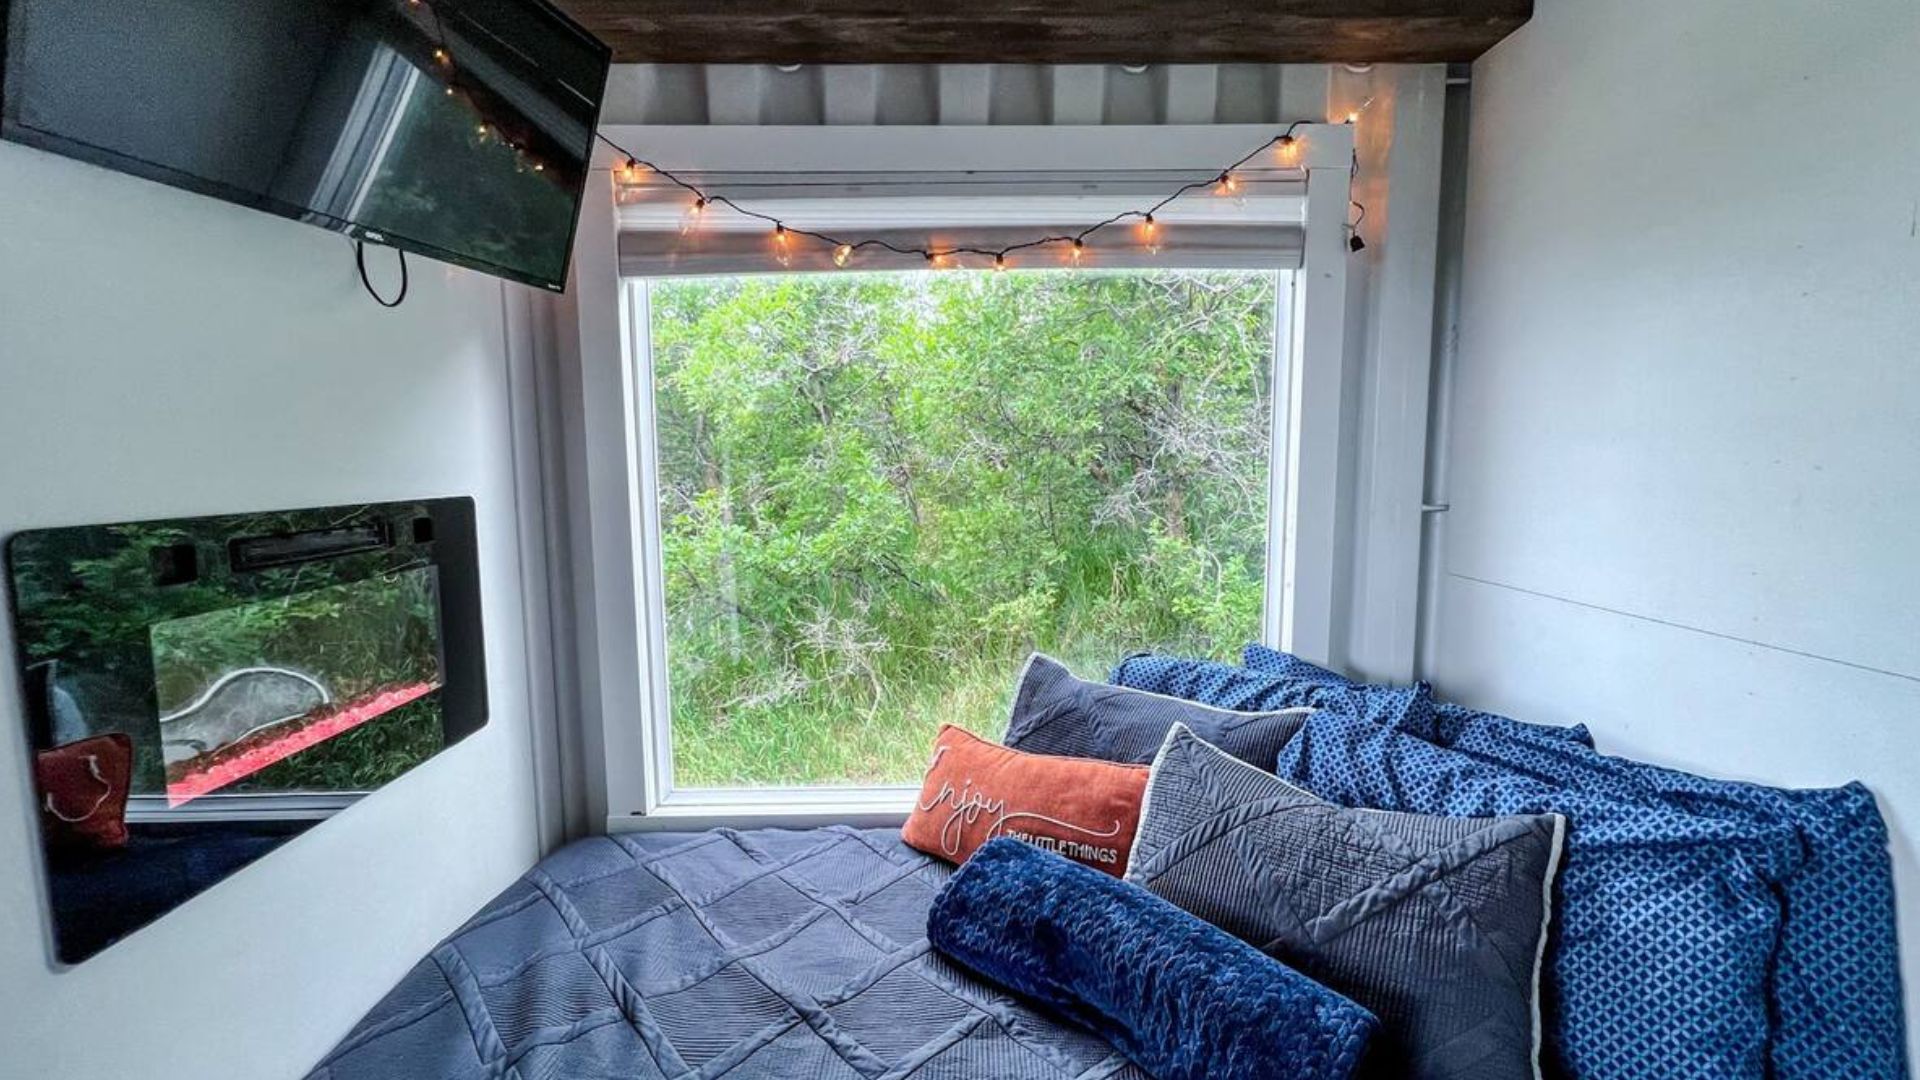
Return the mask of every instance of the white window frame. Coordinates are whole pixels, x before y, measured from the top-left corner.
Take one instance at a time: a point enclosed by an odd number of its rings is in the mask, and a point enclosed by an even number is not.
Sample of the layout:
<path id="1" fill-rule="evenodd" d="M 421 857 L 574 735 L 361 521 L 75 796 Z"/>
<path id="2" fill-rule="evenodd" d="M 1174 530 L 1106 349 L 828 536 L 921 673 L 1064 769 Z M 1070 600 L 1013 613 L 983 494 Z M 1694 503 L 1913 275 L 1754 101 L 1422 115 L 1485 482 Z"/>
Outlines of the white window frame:
<path id="1" fill-rule="evenodd" d="M 602 146 L 586 188 L 560 350 L 579 364 L 561 403 L 561 426 L 576 463 L 571 510 L 581 703 L 590 787 L 589 807 L 611 830 L 900 823 L 917 788 L 909 786 L 677 789 L 671 784 L 662 581 L 650 363 L 627 347 L 647 340 L 645 293 L 621 278 L 612 172 L 621 159 Z M 1291 317 L 1277 324 L 1273 431 L 1284 434 L 1270 469 L 1267 581 L 1262 640 L 1317 661 L 1333 650 L 1339 465 L 1346 356 L 1348 228 L 1353 142 L 1350 125 L 1303 126 L 1306 221 L 1301 267 L 1291 273 Z M 608 137 L 675 171 L 808 173 L 969 170 L 1008 167 L 1069 170 L 1097 161 L 1102 169 L 1181 170 L 1232 160 L 1276 133 L 1263 125 L 1134 127 L 755 127 L 606 127 Z"/>

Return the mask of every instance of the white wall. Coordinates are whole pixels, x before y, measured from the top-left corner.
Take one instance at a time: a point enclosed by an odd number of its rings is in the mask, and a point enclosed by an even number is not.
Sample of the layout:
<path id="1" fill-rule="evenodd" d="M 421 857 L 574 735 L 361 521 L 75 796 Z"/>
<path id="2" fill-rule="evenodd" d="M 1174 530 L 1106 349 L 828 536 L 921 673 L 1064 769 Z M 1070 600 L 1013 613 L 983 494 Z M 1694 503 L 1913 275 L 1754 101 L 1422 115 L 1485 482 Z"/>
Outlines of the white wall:
<path id="1" fill-rule="evenodd" d="M 1445 528 L 1427 671 L 1447 694 L 1529 719 L 1590 722 L 1604 749 L 1780 785 L 1826 785 L 1858 777 L 1875 789 L 1895 834 L 1910 1017 L 1920 1013 L 1920 507 L 1920 4 L 1905 0 L 1812 4 L 1775 0 L 1541 0 L 1534 21 L 1475 65 L 1461 343 L 1449 427 Z"/>
<path id="2" fill-rule="evenodd" d="M 346 241 L 321 231 L 22 148 L 0 144 L 0 535 L 29 527 L 469 493 L 477 503 L 492 719 L 482 732 L 83 965 L 57 973 L 49 963 L 33 851 L 38 841 L 9 625 L 0 634 L 0 821 L 0 1032 L 7 1075 L 100 1078 L 294 1077 L 304 1072 L 427 948 L 534 861 L 538 850 L 501 287 L 491 279 L 416 259 L 412 298 L 391 312 L 361 294 Z"/>

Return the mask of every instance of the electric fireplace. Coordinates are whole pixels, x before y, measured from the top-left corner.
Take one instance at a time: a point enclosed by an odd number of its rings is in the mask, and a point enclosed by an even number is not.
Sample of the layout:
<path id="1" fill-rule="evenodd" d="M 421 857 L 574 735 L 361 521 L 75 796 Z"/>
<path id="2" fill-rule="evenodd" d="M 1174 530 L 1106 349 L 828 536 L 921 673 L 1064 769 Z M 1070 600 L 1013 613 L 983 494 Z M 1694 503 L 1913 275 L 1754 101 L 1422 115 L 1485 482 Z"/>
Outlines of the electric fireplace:
<path id="1" fill-rule="evenodd" d="M 56 947 L 63 962 L 80 961 L 423 762 L 486 723 L 486 691 L 471 499 L 440 499 L 31 531 L 10 538 L 7 556 Z"/>

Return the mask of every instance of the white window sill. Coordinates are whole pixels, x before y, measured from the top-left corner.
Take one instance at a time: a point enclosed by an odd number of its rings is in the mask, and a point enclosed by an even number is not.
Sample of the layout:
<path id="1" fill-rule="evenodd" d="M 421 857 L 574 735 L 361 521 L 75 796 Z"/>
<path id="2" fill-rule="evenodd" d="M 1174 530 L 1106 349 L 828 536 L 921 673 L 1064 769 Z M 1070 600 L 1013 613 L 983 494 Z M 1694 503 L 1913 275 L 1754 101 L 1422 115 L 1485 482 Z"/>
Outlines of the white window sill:
<path id="1" fill-rule="evenodd" d="M 839 788 L 821 787 L 697 790 L 675 791 L 649 812 L 611 815 L 606 825 L 609 832 L 654 831 L 700 831 L 716 827 L 805 829 L 841 824 L 864 828 L 897 827 L 905 821 L 919 788 L 899 786 L 874 788 Z"/>

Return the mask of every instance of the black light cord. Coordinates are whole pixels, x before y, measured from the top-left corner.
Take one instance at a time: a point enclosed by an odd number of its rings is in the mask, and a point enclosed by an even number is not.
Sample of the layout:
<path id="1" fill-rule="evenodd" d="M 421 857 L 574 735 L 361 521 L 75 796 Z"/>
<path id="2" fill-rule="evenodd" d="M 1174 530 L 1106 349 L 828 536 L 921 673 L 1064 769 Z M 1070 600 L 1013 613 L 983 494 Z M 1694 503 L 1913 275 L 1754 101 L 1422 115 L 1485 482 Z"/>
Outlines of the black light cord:
<path id="1" fill-rule="evenodd" d="M 1350 206 L 1359 212 L 1347 225 L 1349 250 L 1356 254 L 1366 249 L 1367 245 L 1359 230 L 1367 215 L 1367 207 L 1356 200 L 1350 200 Z"/>
<path id="2" fill-rule="evenodd" d="M 904 256 L 918 255 L 930 263 L 958 255 L 990 256 L 996 268 L 1004 267 L 1007 256 L 1023 250 L 1058 244 L 1070 244 L 1077 254 L 1093 234 L 1134 218 L 1152 226 L 1155 214 L 1190 192 L 1213 187 L 1232 188 L 1234 172 L 1274 146 L 1295 146 L 1295 132 L 1311 121 L 1295 121 L 1280 133 L 1220 170 L 1211 178 L 1184 184 L 1147 208 L 1123 211 L 1074 233 L 1044 236 L 999 248 L 902 246 L 882 239 L 847 240 L 830 234 L 792 227 L 777 217 L 741 205 L 726 196 L 713 195 L 676 174 L 638 156 L 597 130 L 596 138 L 623 156 L 625 168 L 630 171 L 642 168 L 695 197 L 694 209 L 703 212 L 711 206 L 722 206 L 738 214 L 773 226 L 778 236 L 808 238 L 836 248 L 836 262 L 869 246 Z"/>
<path id="3" fill-rule="evenodd" d="M 364 241 L 354 240 L 356 265 L 363 287 L 368 294 L 383 307 L 391 309 L 400 306 L 406 299 L 409 287 L 408 267 L 405 250 L 395 249 L 398 259 L 400 271 L 400 286 L 398 294 L 390 301 L 383 297 L 376 291 L 369 278 L 364 254 L 365 246 Z"/>

